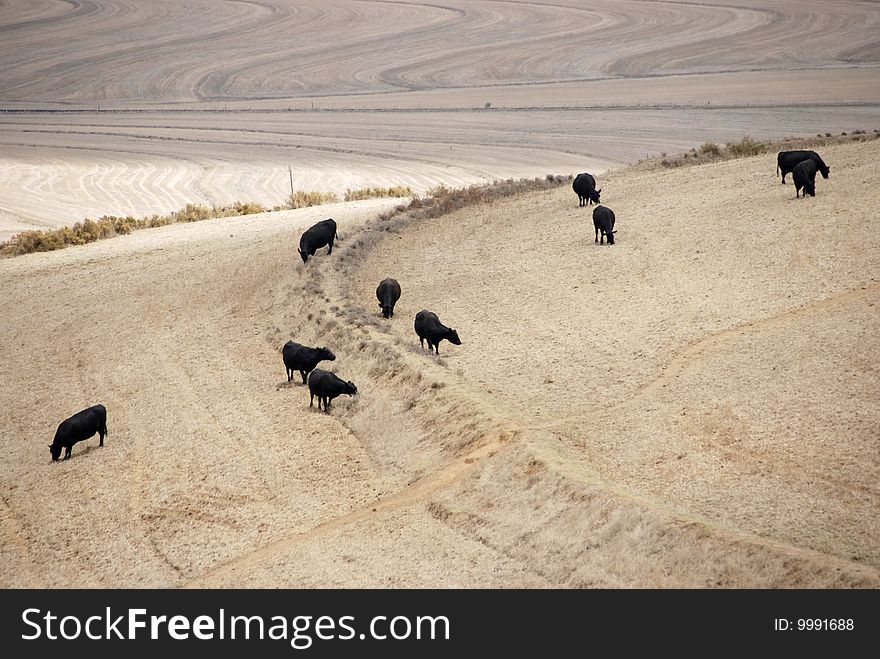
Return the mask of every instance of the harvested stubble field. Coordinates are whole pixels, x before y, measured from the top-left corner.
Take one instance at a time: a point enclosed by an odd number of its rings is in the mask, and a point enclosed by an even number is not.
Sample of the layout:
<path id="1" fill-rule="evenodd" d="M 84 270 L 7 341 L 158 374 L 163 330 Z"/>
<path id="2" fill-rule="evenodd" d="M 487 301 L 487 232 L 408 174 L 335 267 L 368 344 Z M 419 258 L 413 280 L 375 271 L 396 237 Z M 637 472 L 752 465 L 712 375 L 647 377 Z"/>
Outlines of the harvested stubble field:
<path id="1" fill-rule="evenodd" d="M 443 4 L 338 0 L 269 0 L 261 3 L 88 1 L 12 0 L 0 9 L 0 241 L 21 230 L 69 224 L 88 216 L 165 214 L 191 203 L 222 205 L 249 199 L 273 208 L 290 193 L 290 165 L 295 189 L 343 192 L 347 188 L 406 185 L 422 193 L 440 182 L 451 186 L 564 172 L 601 171 L 664 152 L 676 153 L 706 141 L 730 142 L 747 134 L 763 138 L 877 128 L 879 110 L 880 13 L 872 3 L 777 0 L 681 3 L 608 0 L 518 3 L 456 0 Z"/>
<path id="2" fill-rule="evenodd" d="M 817 180 L 818 197 L 800 200 L 774 177 L 775 154 L 671 169 L 641 158 L 717 142 L 880 129 L 880 11 L 864 2 L 621 2 L 443 3 L 267 0 L 259 3 L 12 0 L 0 5 L 0 241 L 24 229 L 69 225 L 89 216 L 168 213 L 191 203 L 218 205 L 251 199 L 271 208 L 295 189 L 335 192 L 367 187 L 448 185 L 593 171 L 618 219 L 618 245 L 595 246 L 589 208 L 579 208 L 570 186 L 523 193 L 422 221 L 394 212 L 399 200 L 369 200 L 151 229 L 60 251 L 0 260 L 0 418 L 6 450 L 0 465 L 0 582 L 4 587 L 355 586 L 650 587 L 880 587 L 880 414 L 878 405 L 880 240 L 876 226 L 879 140 L 821 146 L 832 177 Z M 331 369 L 359 385 L 358 397 L 337 399 L 328 416 L 309 409 L 307 387 L 286 382 L 279 348 L 289 339 L 334 349 Z M 107 406 L 109 437 L 76 445 L 73 460 L 52 464 L 46 447 L 61 419 L 97 401 Z M 461 334 L 463 346 L 443 345 L 438 359 L 420 351 L 411 320 L 422 307 L 432 309 Z M 342 241 L 304 266 L 295 251 L 300 232 L 326 216 L 338 220 Z M 392 321 L 382 320 L 373 290 L 387 275 L 399 279 L 404 292 Z"/>

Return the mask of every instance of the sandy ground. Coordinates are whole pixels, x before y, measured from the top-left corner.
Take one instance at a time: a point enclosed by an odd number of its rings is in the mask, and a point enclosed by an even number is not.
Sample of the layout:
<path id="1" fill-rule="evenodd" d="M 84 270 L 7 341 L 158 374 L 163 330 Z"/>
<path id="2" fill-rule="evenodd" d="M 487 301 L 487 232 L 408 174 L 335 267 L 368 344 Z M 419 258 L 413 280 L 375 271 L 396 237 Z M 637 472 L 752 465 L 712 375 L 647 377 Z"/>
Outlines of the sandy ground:
<path id="1" fill-rule="evenodd" d="M 165 227 L 76 248 L 0 261 L 0 408 L 8 456 L 0 467 L 0 583 L 7 586 L 169 586 L 879 587 L 877 468 L 878 236 L 874 223 L 877 141 L 825 149 L 833 178 L 818 181 L 818 197 L 800 201 L 774 177 L 773 155 L 686 169 L 621 171 L 601 178 L 604 201 L 617 212 L 618 245 L 595 246 L 589 215 L 569 188 L 517 197 L 418 224 L 373 219 L 394 201 L 374 201 Z M 306 388 L 286 383 L 279 348 L 289 338 L 335 350 L 334 371 L 358 384 L 359 396 L 337 400 L 328 416 L 308 408 Z M 60 419 L 96 401 L 107 405 L 109 438 L 77 445 L 72 460 L 51 464 L 46 448 Z M 442 345 L 440 359 L 421 352 L 412 329 L 412 316 L 427 307 L 460 331 L 463 346 Z M 343 241 L 303 266 L 293 250 L 301 229 L 328 215 L 337 218 Z M 405 291 L 391 322 L 381 319 L 374 297 L 375 283 L 393 274 Z"/>
<path id="2" fill-rule="evenodd" d="M 0 241 L 23 229 L 71 224 L 89 215 L 166 213 L 191 202 L 216 204 L 249 199 L 274 207 L 289 193 L 291 166 L 295 188 L 343 192 L 349 187 L 408 185 L 421 192 L 441 182 L 453 186 L 502 178 L 606 170 L 661 152 L 678 152 L 706 141 L 728 142 L 746 136 L 775 137 L 880 128 L 880 76 L 878 72 L 880 13 L 871 2 L 768 2 L 590 2 L 456 2 L 432 4 L 268 0 L 260 3 L 129 3 L 106 0 L 73 4 L 13 0 L 0 6 L 0 61 Z"/>
<path id="3" fill-rule="evenodd" d="M 0 4 L 0 237 L 103 215 L 164 213 L 191 203 L 282 202 L 291 187 L 330 190 L 385 185 L 436 186 L 592 170 L 618 217 L 618 246 L 595 247 L 589 215 L 569 189 L 523 196 L 420 224 L 375 219 L 399 201 L 374 201 L 153 229 L 78 248 L 0 261 L 0 426 L 8 450 L 0 466 L 0 585 L 44 587 L 308 586 L 699 587 L 880 587 L 877 363 L 878 234 L 875 228 L 878 142 L 822 150 L 833 171 L 814 199 L 798 200 L 773 177 L 773 155 L 682 170 L 625 169 L 626 163 L 711 142 L 880 129 L 880 11 L 865 2 L 573 2 L 264 2 L 256 3 L 11 0 Z M 306 388 L 287 384 L 279 350 L 288 338 L 336 351 L 333 370 L 359 384 L 360 396 L 337 400 L 330 416 L 308 409 Z M 109 438 L 79 444 L 68 462 L 51 464 L 46 448 L 60 420 L 97 401 L 108 406 Z M 414 342 L 412 315 L 427 306 L 460 331 L 464 344 L 431 359 Z M 302 229 L 330 215 L 340 223 L 341 243 L 303 267 L 294 250 Z M 393 322 L 380 319 L 372 291 L 389 274 L 400 279 L 405 292 Z"/>

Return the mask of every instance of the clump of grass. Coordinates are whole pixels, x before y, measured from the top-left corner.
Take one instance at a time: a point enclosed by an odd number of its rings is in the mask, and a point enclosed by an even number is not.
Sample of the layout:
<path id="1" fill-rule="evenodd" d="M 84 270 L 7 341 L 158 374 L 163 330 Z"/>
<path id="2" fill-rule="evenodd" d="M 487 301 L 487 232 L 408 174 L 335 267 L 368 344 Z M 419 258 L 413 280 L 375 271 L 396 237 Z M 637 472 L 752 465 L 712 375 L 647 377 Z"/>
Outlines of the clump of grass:
<path id="1" fill-rule="evenodd" d="M 172 213 L 172 222 L 192 222 L 205 220 L 211 218 L 211 208 L 203 205 L 195 204 L 188 204 L 182 209 Z"/>
<path id="2" fill-rule="evenodd" d="M 310 191 L 296 191 L 287 198 L 287 209 L 295 209 L 338 202 L 338 198 L 336 194 L 332 192 Z"/>
<path id="3" fill-rule="evenodd" d="M 573 180 L 571 176 L 549 175 L 532 179 L 515 179 L 498 180 L 488 184 L 476 185 L 460 188 L 450 188 L 444 184 L 434 187 L 423 197 L 413 197 L 408 204 L 401 205 L 394 211 L 390 211 L 380 214 L 380 219 L 386 220 L 403 213 L 414 219 L 435 218 L 468 206 L 491 203 L 496 200 L 531 191 L 552 189 Z"/>
<path id="4" fill-rule="evenodd" d="M 664 157 L 663 155 L 638 161 L 635 166 L 641 168 L 674 168 L 686 165 L 693 165 L 776 152 L 786 150 L 824 147 L 833 144 L 843 144 L 855 141 L 866 141 L 880 138 L 880 130 L 874 128 L 873 135 L 863 130 L 853 131 L 848 135 L 834 136 L 830 133 L 818 133 L 815 138 L 789 138 L 772 142 L 758 142 L 747 136 L 736 142 L 730 142 L 724 147 L 711 142 L 706 142 L 698 148 L 691 148 L 689 152 Z"/>
<path id="5" fill-rule="evenodd" d="M 191 222 L 222 217 L 231 217 L 266 212 L 266 208 L 255 202 L 237 202 L 228 206 L 210 207 L 197 204 L 188 204 L 182 209 L 166 215 L 152 215 L 141 218 L 106 215 L 96 220 L 88 218 L 76 223 L 71 227 L 62 227 L 55 229 L 25 231 L 0 244 L 0 257 L 18 256 L 29 253 L 52 251 L 74 245 L 82 245 L 99 240 L 130 233 L 135 230 L 158 227 L 180 222 Z"/>
<path id="6" fill-rule="evenodd" d="M 344 201 L 355 201 L 374 198 L 401 197 L 413 196 L 415 192 L 408 186 L 396 186 L 392 187 L 371 187 L 352 190 L 353 189 L 347 189 L 344 195 Z"/>
<path id="7" fill-rule="evenodd" d="M 699 154 L 710 157 L 716 157 L 720 156 L 721 152 L 721 148 L 717 143 L 711 142 L 704 142 L 699 148 Z"/>
<path id="8" fill-rule="evenodd" d="M 732 142 L 727 144 L 728 151 L 735 157 L 744 157 L 758 155 L 767 152 L 768 148 L 768 143 L 757 141 L 747 135 L 737 142 Z"/>

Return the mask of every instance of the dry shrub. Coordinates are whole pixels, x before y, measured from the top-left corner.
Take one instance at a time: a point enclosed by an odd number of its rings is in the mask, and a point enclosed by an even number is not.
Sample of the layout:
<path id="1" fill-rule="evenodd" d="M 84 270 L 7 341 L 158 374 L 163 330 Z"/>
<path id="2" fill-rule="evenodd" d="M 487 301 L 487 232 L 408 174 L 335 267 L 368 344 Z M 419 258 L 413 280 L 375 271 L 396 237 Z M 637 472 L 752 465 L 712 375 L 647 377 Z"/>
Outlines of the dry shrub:
<path id="1" fill-rule="evenodd" d="M 288 197 L 287 204 L 287 209 L 296 209 L 337 202 L 338 198 L 336 194 L 332 192 L 310 191 L 296 191 Z"/>
<path id="2" fill-rule="evenodd" d="M 699 153 L 704 156 L 715 157 L 719 156 L 721 153 L 721 149 L 719 145 L 713 142 L 704 142 L 699 148 Z"/>
<path id="3" fill-rule="evenodd" d="M 374 198 L 401 197 L 413 196 L 415 192 L 408 186 L 395 186 L 385 188 L 381 187 L 363 188 L 354 190 L 347 189 L 344 196 L 344 201 L 355 201 Z"/>
<path id="4" fill-rule="evenodd" d="M 87 218 L 71 227 L 62 227 L 55 229 L 26 231 L 16 235 L 0 245 L 0 256 L 17 256 L 34 252 L 51 251 L 73 245 L 81 245 L 118 235 L 125 235 L 135 230 L 163 226 L 178 222 L 192 222 L 221 217 L 227 217 L 253 214 L 267 211 L 262 205 L 254 202 L 236 202 L 229 206 L 210 208 L 204 205 L 188 204 L 185 208 L 168 215 L 154 215 L 138 219 L 131 216 L 122 217 L 106 215 L 96 220 Z"/>
<path id="5" fill-rule="evenodd" d="M 739 141 L 728 143 L 727 146 L 728 151 L 735 157 L 744 157 L 762 154 L 768 152 L 768 144 L 764 142 L 755 141 L 748 134 Z"/>

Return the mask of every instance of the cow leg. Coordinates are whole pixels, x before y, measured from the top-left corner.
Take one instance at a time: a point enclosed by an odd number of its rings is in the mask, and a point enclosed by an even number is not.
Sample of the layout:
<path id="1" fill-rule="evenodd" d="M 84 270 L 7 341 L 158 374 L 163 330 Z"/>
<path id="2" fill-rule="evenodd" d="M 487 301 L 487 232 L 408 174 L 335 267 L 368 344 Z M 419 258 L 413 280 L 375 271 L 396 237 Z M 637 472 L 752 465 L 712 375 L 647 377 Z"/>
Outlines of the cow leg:
<path id="1" fill-rule="evenodd" d="M 289 382 L 291 381 L 292 377 L 292 369 L 286 368 L 287 380 Z"/>
<path id="2" fill-rule="evenodd" d="M 104 445 L 104 438 L 106 430 L 102 431 L 99 431 L 99 447 L 103 447 Z"/>
<path id="3" fill-rule="evenodd" d="M 334 237 L 329 240 L 328 249 L 328 255 L 331 254 L 332 254 L 332 250 L 334 241 Z"/>
<path id="4" fill-rule="evenodd" d="M 313 407 L 314 395 L 315 394 L 310 394 L 310 408 Z M 320 407 L 320 398 L 319 400 L 319 409 Z"/>
<path id="5" fill-rule="evenodd" d="M 306 371 L 302 370 L 300 370 L 300 372 L 302 379 L 302 384 L 305 385 L 306 383 L 307 378 L 307 374 Z"/>
<path id="6" fill-rule="evenodd" d="M 72 445 L 66 446 L 66 450 L 65 455 L 63 459 L 66 460 L 70 458 L 71 456 L 72 449 Z"/>
<path id="7" fill-rule="evenodd" d="M 324 412 L 328 414 L 329 414 L 330 397 L 325 397 L 324 408 Z"/>
<path id="8" fill-rule="evenodd" d="M 420 345 L 422 349 L 423 351 L 424 349 L 424 338 L 422 337 L 420 337 Z M 429 345 L 430 347 L 430 344 Z"/>

